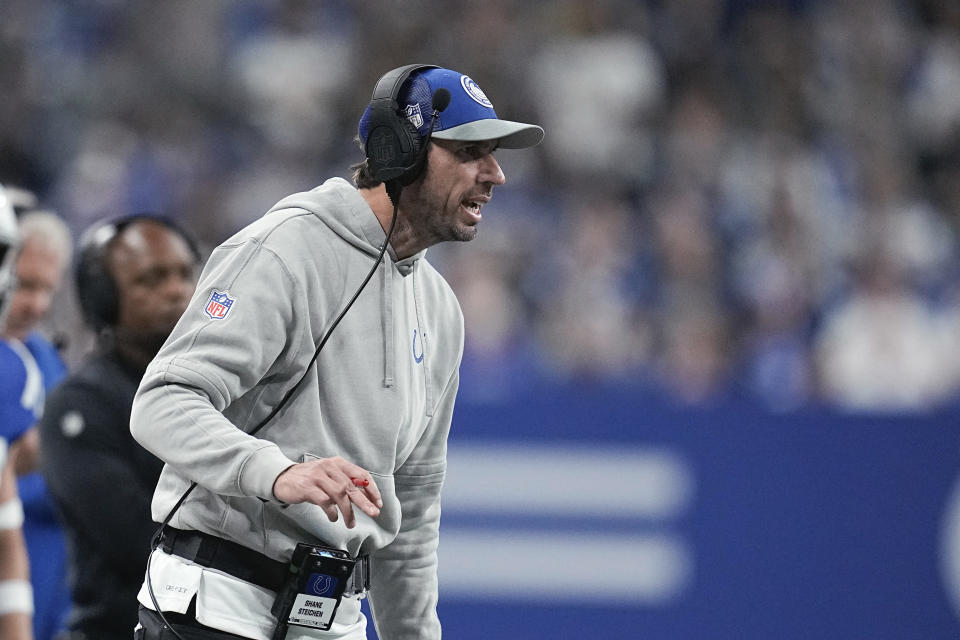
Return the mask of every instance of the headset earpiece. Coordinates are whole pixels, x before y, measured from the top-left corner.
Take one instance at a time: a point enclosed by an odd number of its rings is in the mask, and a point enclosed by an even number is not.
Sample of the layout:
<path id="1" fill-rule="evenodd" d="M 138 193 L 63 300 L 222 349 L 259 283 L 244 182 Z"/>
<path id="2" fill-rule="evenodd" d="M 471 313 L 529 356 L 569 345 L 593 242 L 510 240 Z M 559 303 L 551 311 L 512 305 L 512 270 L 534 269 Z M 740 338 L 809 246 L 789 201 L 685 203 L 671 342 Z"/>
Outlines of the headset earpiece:
<path id="1" fill-rule="evenodd" d="M 107 264 L 106 255 L 108 246 L 119 231 L 118 223 L 108 222 L 91 229 L 81 236 L 78 245 L 76 269 L 76 282 L 78 299 L 85 321 L 98 330 L 115 324 L 118 311 L 116 284 Z"/>
<path id="2" fill-rule="evenodd" d="M 398 102 L 399 91 L 411 74 L 421 69 L 438 68 L 434 65 L 419 65 L 413 64 L 392 70 L 383 75 L 375 86 L 370 105 L 370 124 L 365 147 L 365 151 L 371 175 L 377 180 L 384 183 L 398 182 L 400 186 L 407 186 L 416 180 L 420 173 L 420 158 L 423 140 L 418 130 L 404 115 Z"/>

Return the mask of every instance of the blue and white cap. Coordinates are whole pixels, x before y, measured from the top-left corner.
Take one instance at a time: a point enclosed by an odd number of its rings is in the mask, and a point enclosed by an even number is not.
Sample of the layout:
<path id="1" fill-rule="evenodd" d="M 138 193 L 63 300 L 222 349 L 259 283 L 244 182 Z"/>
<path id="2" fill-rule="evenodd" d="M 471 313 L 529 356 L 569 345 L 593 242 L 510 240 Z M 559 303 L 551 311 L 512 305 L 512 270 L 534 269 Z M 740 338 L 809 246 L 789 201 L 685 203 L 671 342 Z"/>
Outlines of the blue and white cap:
<path id="1" fill-rule="evenodd" d="M 474 81 L 466 75 L 445 68 L 430 68 L 412 74 L 400 89 L 398 103 L 408 119 L 419 131 L 423 138 L 427 135 L 430 123 L 432 96 L 437 89 L 443 88 L 450 92 L 451 99 L 449 105 L 438 115 L 432 134 L 433 138 L 445 140 L 470 141 L 497 140 L 501 148 L 517 149 L 535 146 L 543 139 L 544 133 L 540 126 L 499 119 L 489 99 Z M 358 124 L 360 140 L 365 144 L 369 133 L 370 111 L 369 105 Z"/>

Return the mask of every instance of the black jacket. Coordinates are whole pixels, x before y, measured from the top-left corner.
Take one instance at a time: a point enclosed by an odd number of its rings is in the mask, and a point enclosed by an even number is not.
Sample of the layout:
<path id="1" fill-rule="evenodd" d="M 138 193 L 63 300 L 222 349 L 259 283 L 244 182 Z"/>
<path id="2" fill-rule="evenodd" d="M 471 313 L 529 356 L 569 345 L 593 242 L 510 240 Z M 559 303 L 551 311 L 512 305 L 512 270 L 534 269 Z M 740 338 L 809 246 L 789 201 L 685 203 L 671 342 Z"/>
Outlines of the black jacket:
<path id="1" fill-rule="evenodd" d="M 49 395 L 40 427 L 42 470 L 64 526 L 70 561 L 70 580 L 73 604 L 67 627 L 93 638 L 131 638 L 137 619 L 137 594 L 143 580 L 151 538 L 158 525 L 151 520 L 150 503 L 163 463 L 144 449 L 130 436 L 129 423 L 132 400 L 143 372 L 121 360 L 114 350 L 92 356 Z"/>

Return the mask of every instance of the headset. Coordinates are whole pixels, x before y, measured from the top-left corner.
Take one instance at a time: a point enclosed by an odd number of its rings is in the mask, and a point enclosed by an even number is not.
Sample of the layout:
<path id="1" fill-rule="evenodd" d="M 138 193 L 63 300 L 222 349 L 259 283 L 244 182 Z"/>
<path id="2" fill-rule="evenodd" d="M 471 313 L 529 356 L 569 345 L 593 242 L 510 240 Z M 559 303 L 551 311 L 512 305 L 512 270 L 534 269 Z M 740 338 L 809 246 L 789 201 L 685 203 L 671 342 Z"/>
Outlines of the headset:
<path id="1" fill-rule="evenodd" d="M 411 64 L 394 69 L 384 74 L 375 85 L 370 104 L 369 130 L 365 146 L 365 152 L 371 174 L 375 179 L 386 184 L 390 193 L 398 193 L 400 187 L 408 186 L 420 176 L 426 155 L 426 149 L 437 114 L 449 105 L 450 95 L 446 89 L 438 89 L 432 96 L 432 115 L 429 129 L 426 136 L 422 137 L 417 127 L 406 118 L 398 102 L 399 91 L 412 74 L 426 69 L 439 68 L 435 65 Z"/>
<path id="2" fill-rule="evenodd" d="M 417 128 L 402 115 L 397 99 L 401 87 L 411 74 L 419 70 L 439 67 L 435 65 L 419 65 L 414 64 L 397 68 L 386 73 L 377 81 L 370 104 L 371 120 L 365 151 L 372 176 L 384 184 L 393 206 L 391 221 L 378 255 L 364 279 L 321 337 L 309 362 L 298 380 L 264 418 L 247 432 L 251 437 L 263 429 L 282 409 L 302 385 L 308 376 L 325 345 L 367 285 L 382 262 L 396 224 L 401 189 L 419 178 L 426 155 L 427 148 L 438 114 L 449 105 L 451 97 L 448 90 L 440 87 L 432 94 L 430 124 L 427 133 L 422 139 Z M 164 529 L 178 510 L 197 486 L 196 481 L 191 483 L 167 514 L 154 534 L 151 543 L 152 550 L 159 546 Z M 147 559 L 145 580 L 148 594 L 156 612 L 175 638 L 184 640 L 180 633 L 168 623 L 155 595 L 150 575 L 152 552 Z"/>
<path id="3" fill-rule="evenodd" d="M 119 294 L 116 281 L 109 266 L 108 254 L 113 241 L 131 224 L 142 221 L 155 222 L 176 233 L 186 242 L 196 264 L 202 261 L 199 249 L 193 238 L 179 225 L 170 218 L 154 213 L 139 213 L 124 216 L 96 224 L 83 233 L 78 243 L 75 273 L 78 298 L 84 318 L 96 330 L 115 326 L 118 320 L 119 306 Z"/>

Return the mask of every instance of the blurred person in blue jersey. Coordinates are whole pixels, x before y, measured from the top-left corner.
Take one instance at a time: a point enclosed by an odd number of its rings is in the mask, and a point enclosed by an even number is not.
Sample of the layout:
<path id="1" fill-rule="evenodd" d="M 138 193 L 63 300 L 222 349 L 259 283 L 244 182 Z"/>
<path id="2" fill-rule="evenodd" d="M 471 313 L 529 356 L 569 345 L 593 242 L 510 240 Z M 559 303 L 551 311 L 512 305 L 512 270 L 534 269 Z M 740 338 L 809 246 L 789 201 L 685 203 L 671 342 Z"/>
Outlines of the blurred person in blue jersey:
<path id="1" fill-rule="evenodd" d="M 1 402 L 0 407 L 0 638 L 7 640 L 31 640 L 33 636 L 32 628 L 33 596 L 29 572 L 29 562 L 22 529 L 23 509 L 19 498 L 13 462 L 10 455 L 10 445 L 18 440 L 33 425 L 33 414 L 17 402 Z M 15 281 L 14 268 L 19 242 L 14 211 L 2 186 L 0 186 L 0 324 L 3 320 Z M 2 375 L 0 379 L 0 399 L 12 397 L 23 390 L 22 381 L 14 376 Z M 7 348 L 0 342 L 0 352 Z"/>
<path id="2" fill-rule="evenodd" d="M 29 209 L 19 214 L 20 249 L 14 264 L 15 284 L 9 296 L 8 307 L 0 331 L 0 374 L 10 383 L 16 383 L 0 401 L 5 411 L 26 412 L 32 417 L 31 426 L 13 446 L 19 493 L 25 516 L 23 527 L 30 559 L 30 570 L 34 596 L 34 630 L 37 640 L 49 640 L 62 628 L 69 605 L 65 566 L 65 546 L 62 532 L 43 479 L 37 468 L 39 446 L 37 429 L 33 428 L 42 415 L 46 394 L 66 375 L 66 367 L 57 349 L 40 329 L 63 278 L 64 272 L 71 259 L 72 239 L 66 224 L 53 212 Z"/>
<path id="3" fill-rule="evenodd" d="M 163 463 L 135 442 L 128 428 L 134 394 L 144 372 L 185 309 L 194 288 L 199 254 L 191 237 L 170 219 L 158 215 L 138 214 L 99 223 L 82 235 L 77 247 L 76 288 L 84 318 L 97 335 L 96 349 L 48 396 L 40 427 L 42 469 L 59 514 L 67 540 L 72 608 L 66 631 L 57 640 L 128 640 L 137 621 L 136 597 L 144 574 L 146 556 L 156 527 L 151 518 L 150 503 Z"/>

